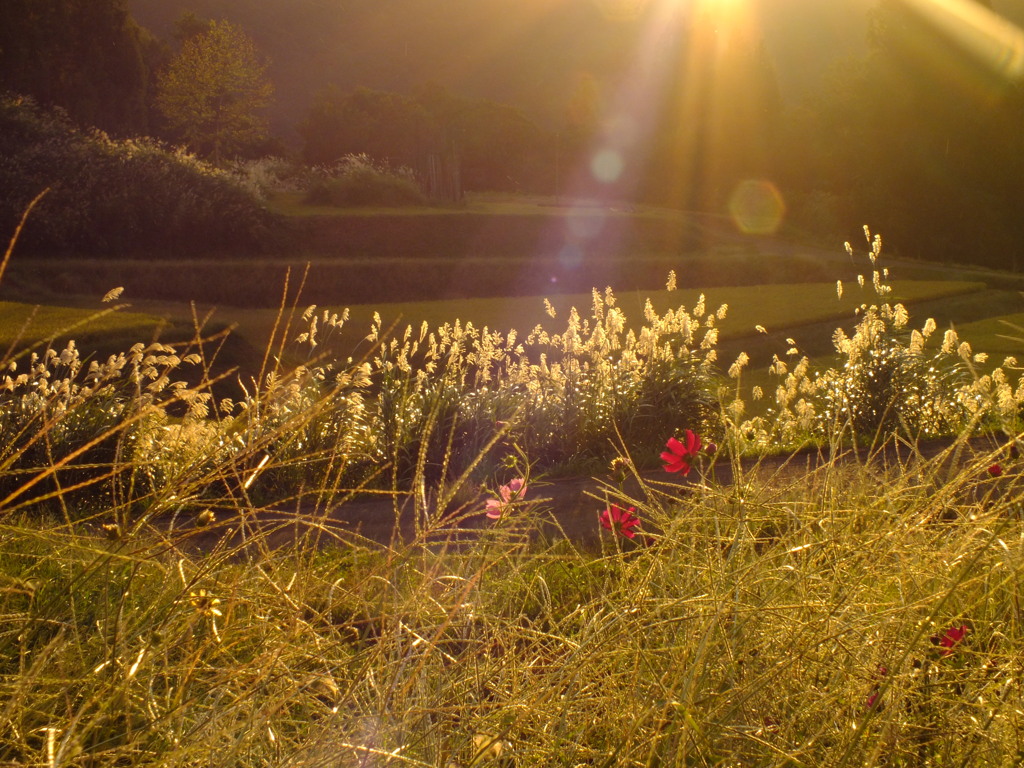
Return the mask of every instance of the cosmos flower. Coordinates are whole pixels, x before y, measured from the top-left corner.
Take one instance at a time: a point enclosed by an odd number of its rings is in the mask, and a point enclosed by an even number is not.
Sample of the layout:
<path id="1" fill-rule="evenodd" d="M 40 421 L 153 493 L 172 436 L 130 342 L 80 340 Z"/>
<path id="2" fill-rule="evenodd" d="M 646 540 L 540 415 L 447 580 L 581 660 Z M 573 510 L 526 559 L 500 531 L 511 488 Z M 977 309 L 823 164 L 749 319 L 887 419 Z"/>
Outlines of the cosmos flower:
<path id="1" fill-rule="evenodd" d="M 965 624 L 958 627 L 955 626 L 948 629 L 941 635 L 936 635 L 931 638 L 932 642 L 940 648 L 940 652 L 943 657 L 950 656 L 954 651 L 954 647 L 960 643 L 968 632 L 968 628 Z"/>
<path id="2" fill-rule="evenodd" d="M 988 474 L 993 477 L 998 477 L 1003 474 L 1003 470 L 1002 466 L 998 463 L 994 463 L 988 467 Z"/>
<path id="3" fill-rule="evenodd" d="M 640 519 L 633 514 L 636 511 L 634 507 L 628 507 L 625 511 L 616 505 L 611 505 L 611 507 L 600 512 L 600 523 L 603 528 L 610 530 L 616 530 L 625 537 L 632 539 L 635 537 L 636 533 L 634 529 L 639 525 Z"/>
<path id="4" fill-rule="evenodd" d="M 661 458 L 665 463 L 664 469 L 668 472 L 680 472 L 684 475 L 688 475 L 691 468 L 689 459 L 699 453 L 702 445 L 701 438 L 691 430 L 687 429 L 685 435 L 685 444 L 673 437 L 669 438 L 666 445 L 669 450 L 661 453 Z"/>
<path id="5" fill-rule="evenodd" d="M 496 520 L 501 518 L 509 506 L 515 501 L 520 499 L 525 496 L 527 489 L 523 478 L 515 478 L 507 484 L 500 487 L 499 492 L 499 499 L 487 499 L 486 504 L 485 511 L 488 518 Z"/>
<path id="6" fill-rule="evenodd" d="M 869 695 L 866 701 L 866 709 L 872 709 L 879 701 L 879 697 L 881 693 L 882 680 L 888 673 L 887 667 L 883 665 L 879 665 L 876 672 L 875 678 L 875 682 Z"/>

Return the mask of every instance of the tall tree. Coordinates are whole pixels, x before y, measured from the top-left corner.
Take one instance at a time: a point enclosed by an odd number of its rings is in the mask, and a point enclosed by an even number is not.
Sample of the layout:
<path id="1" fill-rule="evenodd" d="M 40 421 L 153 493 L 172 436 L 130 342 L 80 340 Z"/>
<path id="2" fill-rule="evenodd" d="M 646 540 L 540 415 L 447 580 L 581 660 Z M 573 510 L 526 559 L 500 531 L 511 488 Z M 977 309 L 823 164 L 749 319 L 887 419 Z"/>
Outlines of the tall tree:
<path id="1" fill-rule="evenodd" d="M 123 0 L 3 0 L 0 4 L 0 88 L 34 96 L 41 103 L 62 107 L 77 123 L 98 127 L 117 135 L 141 134 L 147 131 L 147 94 L 149 75 L 146 59 L 146 34 L 132 19 Z"/>
<path id="2" fill-rule="evenodd" d="M 185 41 L 180 52 L 158 81 L 158 105 L 172 129 L 195 151 L 209 157 L 216 162 L 252 147 L 266 138 L 268 127 L 263 112 L 271 103 L 273 88 L 266 76 L 266 65 L 251 39 L 239 28 L 225 21 L 213 21 L 207 31 Z"/>

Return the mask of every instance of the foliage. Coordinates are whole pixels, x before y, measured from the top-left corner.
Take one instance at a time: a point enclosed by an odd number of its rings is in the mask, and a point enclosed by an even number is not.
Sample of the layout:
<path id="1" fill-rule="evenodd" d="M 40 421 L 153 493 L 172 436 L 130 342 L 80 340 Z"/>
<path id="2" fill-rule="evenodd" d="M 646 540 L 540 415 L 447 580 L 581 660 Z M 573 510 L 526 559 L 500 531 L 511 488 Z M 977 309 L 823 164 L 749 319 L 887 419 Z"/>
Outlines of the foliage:
<path id="1" fill-rule="evenodd" d="M 553 176 L 551 167 L 559 141 L 558 137 L 538 126 L 522 109 L 490 100 L 466 98 L 436 86 L 423 86 L 416 91 L 416 99 L 430 115 L 441 141 L 433 150 L 457 157 L 463 187 L 470 190 L 511 191 L 552 191 Z"/>
<path id="2" fill-rule="evenodd" d="M 812 370 L 809 358 L 801 355 L 793 339 L 787 355 L 798 360 L 791 364 L 775 356 L 770 370 L 778 382 L 774 406 L 767 415 L 741 421 L 745 406 L 739 398 L 728 408 L 738 439 L 763 447 L 772 444 L 795 445 L 807 440 L 823 441 L 836 446 L 848 439 L 877 446 L 897 435 L 912 441 L 970 431 L 982 423 L 1015 431 L 1020 403 L 1024 401 L 1024 386 L 1013 387 L 1003 366 L 988 375 L 976 375 L 973 365 L 987 362 L 986 353 L 975 354 L 967 342 L 961 342 L 952 328 L 946 331 L 938 348 L 928 343 L 938 326 L 929 318 L 920 330 L 908 330 L 909 314 L 902 304 L 889 302 L 888 268 L 879 268 L 882 241 L 865 227 L 872 273 L 871 283 L 879 304 L 861 304 L 852 337 L 839 327 L 833 335 L 837 364 L 823 370 Z M 729 371 L 738 380 L 746 360 L 740 360 Z M 1003 364 L 1009 369 L 1016 367 L 1016 361 L 1009 357 Z M 857 278 L 862 287 L 866 281 L 862 274 Z"/>
<path id="3" fill-rule="evenodd" d="M 307 182 L 306 175 L 292 163 L 282 158 L 265 156 L 257 159 L 239 160 L 229 165 L 227 169 L 242 188 L 246 190 L 255 198 L 266 200 L 274 194 L 298 191 Z"/>
<path id="4" fill-rule="evenodd" d="M 799 197 L 818 192 L 834 199 L 840 221 L 871 221 L 886 232 L 889 244 L 901 253 L 920 258 L 1017 268 L 1022 264 L 1019 180 L 1024 162 L 1024 144 L 1019 128 L 1024 110 L 1024 91 L 1001 67 L 989 68 L 940 23 L 955 16 L 947 8 L 930 17 L 908 3 L 883 0 L 870 12 L 867 55 L 836 62 L 819 89 L 789 115 L 779 147 L 779 174 L 788 190 Z M 977 19 L 966 9 L 962 18 L 1000 29 L 1005 22 L 980 10 Z M 937 59 L 922 55 L 922 51 L 942 49 L 945 53 Z M 813 227 L 814 221 L 800 217 L 798 224 Z"/>
<path id="5" fill-rule="evenodd" d="M 326 205 L 340 207 L 375 206 L 395 207 L 424 204 L 426 199 L 410 169 L 404 166 L 393 168 L 386 162 L 375 162 L 368 154 L 346 155 L 329 167 L 315 169 L 304 202 L 311 205 Z"/>
<path id="6" fill-rule="evenodd" d="M 150 140 L 114 140 L 101 133 L 79 131 L 59 112 L 42 109 L 30 98 L 7 95 L 0 97 L 0 226 L 11 232 L 29 201 L 46 188 L 50 190 L 26 225 L 21 248 L 32 251 L 66 251 L 78 254 L 98 253 L 131 256 L 141 251 L 191 253 L 236 247 L 258 249 L 265 246 L 270 218 L 257 201 L 231 177 L 182 152 L 171 151 Z"/>
<path id="7" fill-rule="evenodd" d="M 262 62 L 253 42 L 241 29 L 225 21 L 213 21 L 205 32 L 185 40 L 179 53 L 159 79 L 157 101 L 170 126 L 193 150 L 218 162 L 260 142 L 267 136 L 267 123 L 261 112 L 270 104 L 273 88 L 265 76 L 266 65 Z"/>
<path id="8" fill-rule="evenodd" d="M 436 470 L 448 467 L 457 474 L 479 460 L 480 451 L 493 439 L 499 439 L 496 461 L 523 453 L 543 471 L 602 467 L 618 446 L 629 452 L 650 444 L 670 423 L 712 424 L 715 416 L 711 368 L 716 358 L 716 320 L 724 316 L 726 308 L 705 316 L 702 301 L 691 313 L 681 306 L 660 316 L 648 302 L 640 333 L 630 330 L 611 292 L 594 292 L 591 317 L 588 321 L 571 308 L 563 333 L 550 333 L 539 325 L 522 340 L 515 331 L 503 333 L 465 323 L 444 324 L 435 331 L 407 329 L 401 341 L 393 339 L 383 345 L 373 367 L 381 372 L 378 412 L 384 455 L 395 457 L 401 467 L 420 462 Z M 371 340 L 380 336 L 379 322 L 371 332 Z"/>
<path id="9" fill-rule="evenodd" d="M 402 165 L 420 165 L 424 156 L 437 145 L 436 128 L 426 111 L 413 98 L 399 94 L 360 88 L 346 95 L 335 88 L 329 88 L 317 96 L 299 130 L 303 140 L 303 159 L 312 166 L 329 166 L 348 156 L 366 155 L 377 161 L 386 161 Z"/>
<path id="10" fill-rule="evenodd" d="M 550 182 L 550 160 L 554 137 L 543 131 L 519 109 L 490 101 L 458 96 L 440 87 L 421 87 L 413 96 L 359 88 L 347 94 L 330 87 L 316 99 L 300 129 L 304 141 L 303 158 L 312 165 L 330 165 L 345 157 L 366 155 L 374 161 L 410 167 L 422 177 L 428 173 L 430 156 L 458 166 L 463 187 L 472 190 L 545 189 Z"/>
<path id="11" fill-rule="evenodd" d="M 42 104 L 61 107 L 80 125 L 97 127 L 119 136 L 141 135 L 148 130 L 148 94 L 152 67 L 160 59 L 159 45 L 131 19 L 125 0 L 5 0 L 0 9 L 0 92 L 8 90 L 33 96 Z"/>

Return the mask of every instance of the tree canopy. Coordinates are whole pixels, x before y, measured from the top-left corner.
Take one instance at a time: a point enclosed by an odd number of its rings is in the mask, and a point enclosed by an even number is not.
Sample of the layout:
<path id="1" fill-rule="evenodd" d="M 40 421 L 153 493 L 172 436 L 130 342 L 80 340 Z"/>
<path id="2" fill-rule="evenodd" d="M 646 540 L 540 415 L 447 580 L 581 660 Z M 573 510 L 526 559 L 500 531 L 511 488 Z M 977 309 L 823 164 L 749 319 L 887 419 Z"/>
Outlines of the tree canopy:
<path id="1" fill-rule="evenodd" d="M 225 21 L 213 21 L 205 32 L 187 39 L 158 82 L 158 105 L 172 130 L 195 151 L 217 161 L 250 148 L 267 137 L 268 125 L 263 112 L 270 104 L 274 89 L 266 76 L 266 67 L 253 42 L 240 28 Z"/>

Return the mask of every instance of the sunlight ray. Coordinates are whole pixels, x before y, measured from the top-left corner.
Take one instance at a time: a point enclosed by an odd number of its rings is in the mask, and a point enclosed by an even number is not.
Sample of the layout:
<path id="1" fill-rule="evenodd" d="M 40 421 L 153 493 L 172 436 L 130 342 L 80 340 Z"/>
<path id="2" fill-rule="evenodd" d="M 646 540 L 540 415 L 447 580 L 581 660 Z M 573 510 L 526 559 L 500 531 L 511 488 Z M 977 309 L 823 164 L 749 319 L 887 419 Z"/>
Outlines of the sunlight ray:
<path id="1" fill-rule="evenodd" d="M 984 104 L 1000 100 L 1008 87 L 1024 81 L 1024 31 L 993 11 L 971 0 L 900 0 L 899 7 L 909 12 L 913 23 L 906 26 L 897 42 L 900 52 L 918 65 L 928 66 L 934 79 L 947 87 L 953 85 Z"/>
<path id="2" fill-rule="evenodd" d="M 1009 80 L 1015 80 L 1024 76 L 1024 31 L 1015 25 L 979 3 L 968 0 L 902 0 L 937 32 L 954 43 L 964 52 L 991 72 Z"/>

